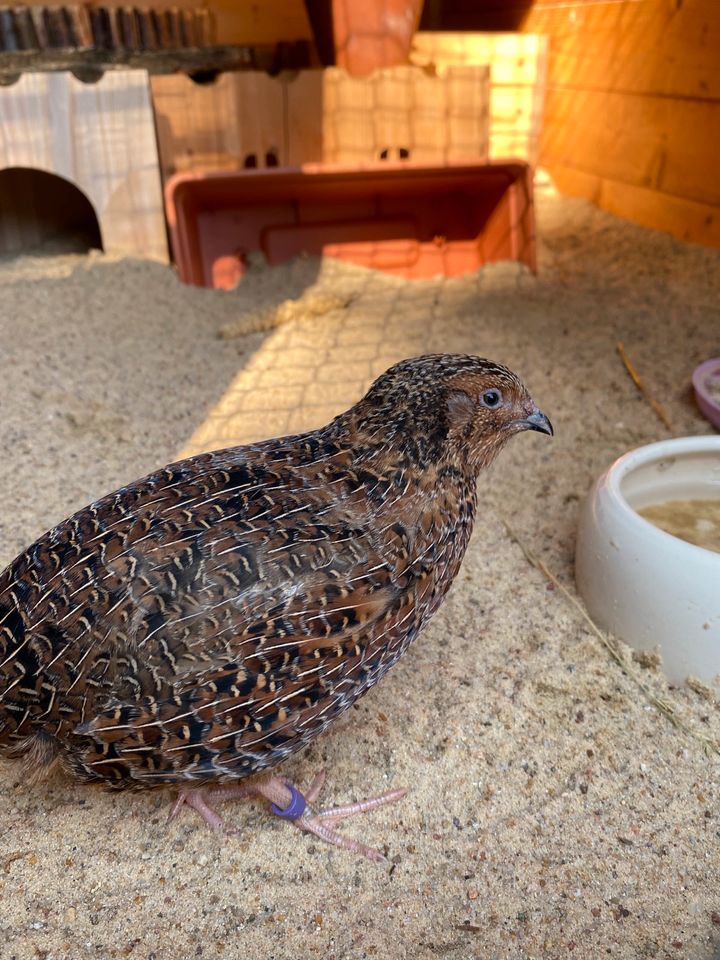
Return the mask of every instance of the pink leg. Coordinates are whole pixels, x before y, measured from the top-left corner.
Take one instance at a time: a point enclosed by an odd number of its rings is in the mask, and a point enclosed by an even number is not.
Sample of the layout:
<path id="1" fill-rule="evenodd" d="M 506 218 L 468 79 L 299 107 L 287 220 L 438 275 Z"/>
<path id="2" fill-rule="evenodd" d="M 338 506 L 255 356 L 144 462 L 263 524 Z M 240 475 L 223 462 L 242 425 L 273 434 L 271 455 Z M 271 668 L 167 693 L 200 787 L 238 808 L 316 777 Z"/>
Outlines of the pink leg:
<path id="1" fill-rule="evenodd" d="M 226 827 L 224 821 L 207 802 L 208 792 L 202 788 L 188 788 L 184 787 L 179 790 L 178 797 L 169 814 L 168 823 L 175 819 L 184 805 L 188 805 L 199 813 L 212 829 L 216 831 L 225 830 L 234 834 L 235 831 Z M 231 786 L 219 788 L 210 792 L 209 797 L 212 801 L 243 798 L 249 796 L 254 792 L 249 785 L 245 783 Z"/>
<path id="2" fill-rule="evenodd" d="M 406 789 L 397 789 L 383 794 L 377 797 L 351 804 L 342 805 L 313 813 L 308 806 L 298 818 L 291 821 L 300 829 L 312 833 L 324 841 L 352 852 L 362 855 L 375 862 L 387 862 L 387 858 L 379 851 L 361 842 L 345 836 L 333 828 L 342 820 L 367 812 L 397 801 L 406 795 Z M 284 778 L 272 777 L 254 784 L 255 791 L 282 810 L 288 807 L 292 800 L 292 794 L 289 782 Z M 309 804 L 317 799 L 325 780 L 325 774 L 323 770 L 314 779 L 304 798 Z"/>
<path id="3" fill-rule="evenodd" d="M 406 795 L 406 789 L 397 789 L 366 800 L 325 809 L 314 813 L 309 806 L 316 801 L 324 785 L 326 777 L 325 771 L 320 771 L 313 779 L 303 797 L 307 805 L 301 815 L 291 821 L 300 829 L 314 834 L 324 841 L 352 852 L 362 855 L 375 862 L 387 862 L 387 858 L 379 851 L 361 842 L 345 836 L 333 828 L 336 824 L 346 819 L 397 801 Z M 181 788 L 177 800 L 170 813 L 169 820 L 174 819 L 185 804 L 196 810 L 213 830 L 224 829 L 224 821 L 206 801 L 245 798 L 254 794 L 262 797 L 282 810 L 286 810 L 292 801 L 294 788 L 287 778 L 272 776 L 262 780 L 223 787 L 209 792 L 201 788 Z"/>

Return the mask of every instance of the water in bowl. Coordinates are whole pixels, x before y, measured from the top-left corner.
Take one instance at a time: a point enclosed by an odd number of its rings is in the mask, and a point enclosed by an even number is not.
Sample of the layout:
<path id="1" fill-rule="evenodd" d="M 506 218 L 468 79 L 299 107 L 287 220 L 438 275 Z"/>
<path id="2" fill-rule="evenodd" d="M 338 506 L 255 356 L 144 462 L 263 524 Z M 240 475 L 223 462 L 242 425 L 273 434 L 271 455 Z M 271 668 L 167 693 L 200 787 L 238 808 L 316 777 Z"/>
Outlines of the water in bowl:
<path id="1" fill-rule="evenodd" d="M 674 500 L 646 507 L 638 511 L 640 515 L 653 524 L 666 532 L 697 546 L 720 553 L 720 499 L 693 499 L 689 500 Z"/>

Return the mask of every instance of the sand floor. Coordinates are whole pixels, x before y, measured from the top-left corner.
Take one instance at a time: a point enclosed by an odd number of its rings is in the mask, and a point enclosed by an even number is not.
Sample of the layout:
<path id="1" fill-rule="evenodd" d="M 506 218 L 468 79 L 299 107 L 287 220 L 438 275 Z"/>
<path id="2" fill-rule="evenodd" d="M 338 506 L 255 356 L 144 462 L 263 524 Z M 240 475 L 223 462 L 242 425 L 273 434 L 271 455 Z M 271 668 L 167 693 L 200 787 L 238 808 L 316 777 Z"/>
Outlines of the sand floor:
<path id="1" fill-rule="evenodd" d="M 594 476 L 626 449 L 668 435 L 626 375 L 614 348 L 619 337 L 669 414 L 677 435 L 711 432 L 692 404 L 688 377 L 698 361 L 720 353 L 720 255 L 630 225 L 545 189 L 537 197 L 542 259 L 538 278 L 512 265 L 495 266 L 463 280 L 411 283 L 311 259 L 273 270 L 255 269 L 235 292 L 208 292 L 183 286 L 162 265 L 94 256 L 30 257 L 0 262 L 0 560 L 4 563 L 52 524 L 96 497 L 186 452 L 316 426 L 357 399 L 372 377 L 400 357 L 431 351 L 472 351 L 506 363 L 520 373 L 557 428 L 554 442 L 535 433 L 517 438 L 481 484 L 479 520 L 463 569 L 440 613 L 400 664 L 320 741 L 284 769 L 302 785 L 320 765 L 329 769 L 328 800 L 336 803 L 405 784 L 411 791 L 403 802 L 347 825 L 347 830 L 388 848 L 389 870 L 320 844 L 248 802 L 224 808 L 238 836 L 214 836 L 189 812 L 166 827 L 169 793 L 114 795 L 60 781 L 33 787 L 17 782 L 18 767 L 0 768 L 0 957 L 21 960 L 73 958 L 378 958 L 711 958 L 720 942 L 720 768 L 696 737 L 675 728 L 619 667 L 568 600 L 529 564 L 503 524 L 503 516 L 572 591 L 576 512 Z M 655 663 L 639 663 L 622 647 L 623 660 L 697 734 L 720 739 L 719 703 L 698 691 L 669 689 Z M 302 307 L 275 329 L 223 340 L 219 333 L 303 294 L 305 303 L 324 296 L 330 311 Z"/>

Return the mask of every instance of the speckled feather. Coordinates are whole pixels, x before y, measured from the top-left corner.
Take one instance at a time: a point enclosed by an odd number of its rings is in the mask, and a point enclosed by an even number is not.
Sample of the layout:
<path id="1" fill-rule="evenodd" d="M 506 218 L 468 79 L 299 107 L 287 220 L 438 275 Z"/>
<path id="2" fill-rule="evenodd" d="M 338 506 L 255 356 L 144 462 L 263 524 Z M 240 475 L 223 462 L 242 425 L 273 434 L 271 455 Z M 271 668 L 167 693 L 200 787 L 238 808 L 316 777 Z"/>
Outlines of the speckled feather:
<path id="1" fill-rule="evenodd" d="M 116 788 L 236 780 L 273 766 L 306 745 L 387 672 L 438 607 L 459 568 L 472 528 L 476 503 L 476 476 L 514 431 L 510 417 L 536 410 L 520 381 L 503 367 L 470 356 L 435 356 L 402 362 L 380 378 L 361 402 L 321 430 L 185 459 L 104 497 L 55 527 L 16 559 L 0 576 L 0 751 L 46 768 L 56 762 L 78 780 L 101 780 Z M 478 406 L 477 396 L 490 386 L 501 386 L 507 397 L 505 419 Z"/>

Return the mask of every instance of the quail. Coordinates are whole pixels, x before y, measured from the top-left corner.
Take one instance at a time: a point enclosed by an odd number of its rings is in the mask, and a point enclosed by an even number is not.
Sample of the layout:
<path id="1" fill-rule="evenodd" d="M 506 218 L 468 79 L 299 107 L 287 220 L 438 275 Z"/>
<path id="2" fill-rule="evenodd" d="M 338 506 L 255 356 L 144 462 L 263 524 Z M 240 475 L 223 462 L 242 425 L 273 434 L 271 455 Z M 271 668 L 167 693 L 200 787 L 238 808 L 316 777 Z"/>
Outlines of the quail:
<path id="1" fill-rule="evenodd" d="M 32 775 L 58 768 L 77 781 L 100 782 L 115 790 L 173 786 L 179 791 L 172 815 L 189 804 L 215 829 L 224 826 L 213 805 L 229 798 L 257 795 L 270 802 L 273 812 L 328 842 L 380 861 L 384 855 L 336 829 L 341 820 L 399 799 L 405 791 L 397 789 L 367 801 L 316 811 L 323 773 L 303 792 L 273 769 L 309 744 L 391 668 L 439 607 L 457 573 L 470 538 L 476 510 L 478 479 L 513 435 L 529 429 L 552 435 L 552 427 L 517 376 L 504 366 L 470 355 L 432 355 L 401 361 L 379 377 L 356 405 L 316 431 L 212 452 L 173 463 L 98 500 L 47 532 L 0 574 L 0 755 L 23 759 Z"/>

